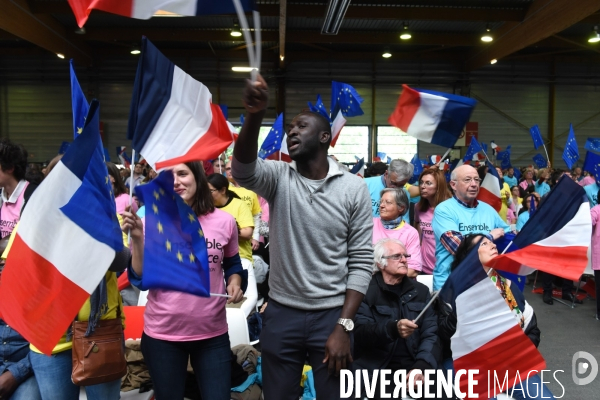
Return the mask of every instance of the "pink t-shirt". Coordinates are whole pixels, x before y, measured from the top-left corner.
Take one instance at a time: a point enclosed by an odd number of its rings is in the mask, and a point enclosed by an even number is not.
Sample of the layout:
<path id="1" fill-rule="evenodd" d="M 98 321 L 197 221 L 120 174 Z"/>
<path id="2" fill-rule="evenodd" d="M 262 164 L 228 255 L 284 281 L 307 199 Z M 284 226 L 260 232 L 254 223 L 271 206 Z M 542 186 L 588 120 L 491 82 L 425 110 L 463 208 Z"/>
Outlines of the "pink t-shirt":
<path id="1" fill-rule="evenodd" d="M 422 266 L 421 251 L 419 242 L 419 238 L 417 230 L 408 224 L 404 223 L 402 227 L 398 229 L 393 229 L 389 230 L 385 229 L 379 217 L 372 218 L 374 223 L 373 232 L 373 244 L 377 243 L 380 240 L 386 238 L 391 238 L 399 240 L 405 245 L 407 253 L 412 256 L 408 259 L 408 267 L 417 271 L 422 271 Z"/>
<path id="2" fill-rule="evenodd" d="M 129 205 L 129 194 L 125 193 L 122 194 L 115 198 L 116 207 L 116 211 L 119 215 L 123 213 L 128 205 Z M 134 214 L 138 211 L 138 206 L 136 201 L 132 201 L 132 208 Z"/>
<path id="3" fill-rule="evenodd" d="M 150 289 L 144 317 L 144 332 L 149 336 L 156 339 L 172 341 L 190 341 L 207 339 L 221 335 L 228 331 L 225 308 L 226 298 L 222 297 L 214 297 L 205 298 L 182 292 L 158 289 Z M 234 218 L 226 212 L 217 209 L 212 213 L 198 218 L 204 232 L 208 249 L 208 255 L 210 271 L 210 292 L 226 294 L 222 264 L 223 257 L 231 257 L 238 253 L 238 237 L 237 226 Z"/>
<path id="4" fill-rule="evenodd" d="M 591 213 L 592 224 L 593 228 L 591 242 L 591 250 L 592 270 L 600 270 L 600 224 L 598 223 L 600 220 L 600 205 L 592 206 Z M 600 285 L 600 282 L 595 283 Z"/>
<path id="5" fill-rule="evenodd" d="M 415 208 L 415 222 L 419 224 L 422 236 L 421 241 L 422 271 L 427 274 L 432 274 L 436 263 L 435 251 L 436 241 L 432 226 L 432 222 L 434 214 L 434 209 L 430 207 L 427 211 L 423 212 L 419 211 Z"/>
<path id="6" fill-rule="evenodd" d="M 3 198 L 3 202 L 0 211 L 0 234 L 2 239 L 9 236 L 20 219 L 21 212 L 24 200 L 25 191 L 29 183 L 22 179 L 17 186 L 9 199 Z"/>

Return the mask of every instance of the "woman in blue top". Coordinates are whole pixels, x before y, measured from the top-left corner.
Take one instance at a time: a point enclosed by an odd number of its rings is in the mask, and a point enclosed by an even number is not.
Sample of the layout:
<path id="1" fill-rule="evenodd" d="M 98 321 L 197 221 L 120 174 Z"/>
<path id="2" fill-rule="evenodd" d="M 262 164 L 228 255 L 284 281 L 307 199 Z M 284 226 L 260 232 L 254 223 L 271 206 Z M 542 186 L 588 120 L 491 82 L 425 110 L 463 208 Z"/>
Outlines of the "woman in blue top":
<path id="1" fill-rule="evenodd" d="M 533 192 L 527 194 L 524 198 L 522 203 L 523 207 L 520 211 L 518 217 L 516 228 L 517 232 L 521 231 L 523 227 L 530 217 L 530 213 L 531 199 L 534 199 L 535 208 L 538 208 L 541 196 L 537 192 Z"/>

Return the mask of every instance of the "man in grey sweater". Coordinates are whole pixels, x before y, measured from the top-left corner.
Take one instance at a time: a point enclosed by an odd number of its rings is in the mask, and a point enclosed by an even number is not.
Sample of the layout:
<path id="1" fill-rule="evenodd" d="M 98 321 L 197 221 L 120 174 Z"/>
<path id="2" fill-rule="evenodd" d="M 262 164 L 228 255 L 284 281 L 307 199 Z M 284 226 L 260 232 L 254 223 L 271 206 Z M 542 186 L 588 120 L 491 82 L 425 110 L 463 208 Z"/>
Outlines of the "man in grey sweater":
<path id="1" fill-rule="evenodd" d="M 337 163 L 327 156 L 331 135 L 329 122 L 319 114 L 307 112 L 297 115 L 288 126 L 287 143 L 292 164 L 257 159 L 257 141 L 268 98 L 268 87 L 261 76 L 257 82 L 247 84 L 244 94 L 245 106 L 248 114 L 234 149 L 232 173 L 238 183 L 262 196 L 270 203 L 270 300 L 264 315 L 261 339 L 263 363 L 263 387 L 266 400 L 297 399 L 303 366 L 306 360 L 312 366 L 315 379 L 315 388 L 320 399 L 339 399 L 339 369 L 348 368 L 351 360 L 352 321 L 370 282 L 373 256 L 372 245 L 372 222 L 369 193 L 361 179 L 340 169 Z"/>

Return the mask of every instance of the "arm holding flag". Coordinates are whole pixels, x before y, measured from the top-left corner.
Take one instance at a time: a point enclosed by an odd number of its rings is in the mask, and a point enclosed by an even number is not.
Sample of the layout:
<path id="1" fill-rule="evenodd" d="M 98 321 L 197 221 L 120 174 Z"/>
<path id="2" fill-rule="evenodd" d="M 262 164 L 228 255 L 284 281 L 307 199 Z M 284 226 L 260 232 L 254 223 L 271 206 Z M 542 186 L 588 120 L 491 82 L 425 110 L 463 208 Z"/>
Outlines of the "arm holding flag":
<path id="1" fill-rule="evenodd" d="M 246 117 L 234 149 L 234 158 L 240 162 L 245 164 L 249 164 L 256 160 L 258 149 L 258 137 L 261 124 L 266 111 L 268 100 L 268 86 L 260 74 L 255 82 L 248 81 L 244 93 L 243 101 L 247 112 L 248 113 Z"/>

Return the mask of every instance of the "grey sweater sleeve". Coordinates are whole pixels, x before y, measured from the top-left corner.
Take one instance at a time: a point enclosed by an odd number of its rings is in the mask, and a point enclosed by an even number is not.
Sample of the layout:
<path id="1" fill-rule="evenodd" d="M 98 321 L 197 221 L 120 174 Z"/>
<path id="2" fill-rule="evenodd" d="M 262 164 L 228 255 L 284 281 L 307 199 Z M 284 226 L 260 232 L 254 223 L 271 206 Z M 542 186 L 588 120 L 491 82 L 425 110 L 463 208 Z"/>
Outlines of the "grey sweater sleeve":
<path id="1" fill-rule="evenodd" d="M 357 185 L 351 217 L 348 238 L 348 273 L 347 288 L 366 294 L 372 276 L 373 254 L 372 238 L 373 224 L 370 196 L 366 185 L 362 184 Z"/>
<path id="2" fill-rule="evenodd" d="M 232 157 L 232 175 L 240 186 L 255 192 L 270 202 L 275 194 L 279 175 L 281 172 L 279 165 L 283 162 L 271 161 L 266 161 L 259 158 L 248 164 L 244 164 Z"/>

